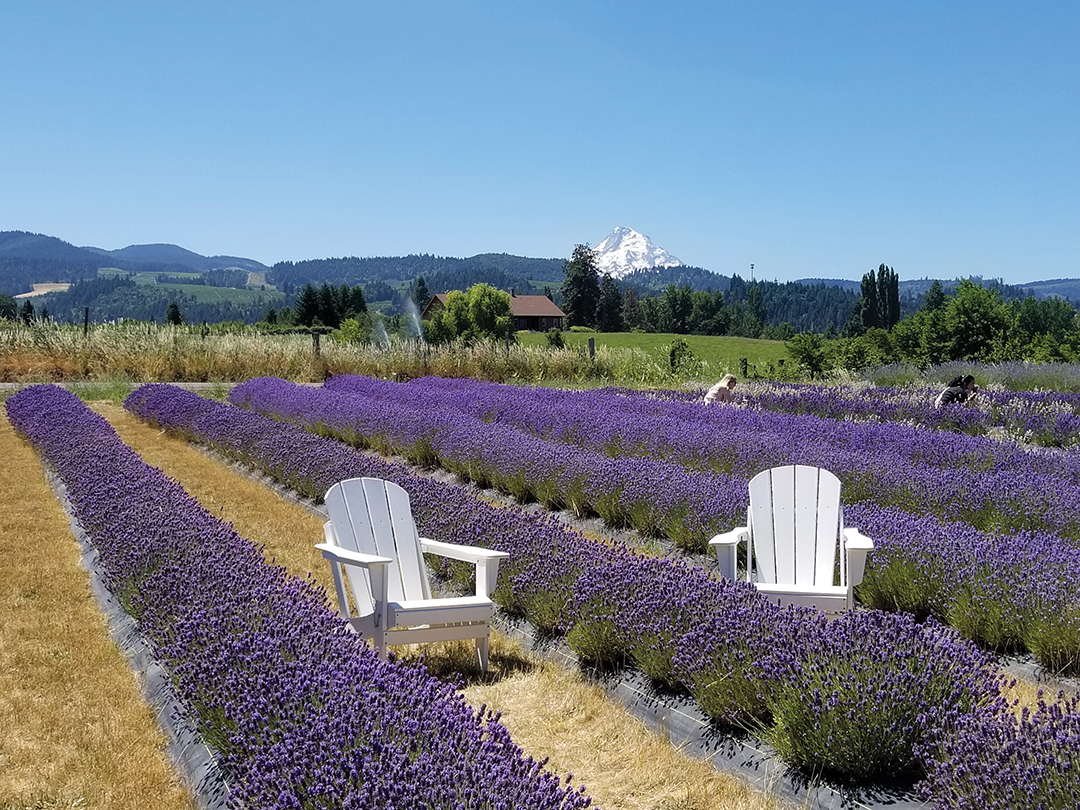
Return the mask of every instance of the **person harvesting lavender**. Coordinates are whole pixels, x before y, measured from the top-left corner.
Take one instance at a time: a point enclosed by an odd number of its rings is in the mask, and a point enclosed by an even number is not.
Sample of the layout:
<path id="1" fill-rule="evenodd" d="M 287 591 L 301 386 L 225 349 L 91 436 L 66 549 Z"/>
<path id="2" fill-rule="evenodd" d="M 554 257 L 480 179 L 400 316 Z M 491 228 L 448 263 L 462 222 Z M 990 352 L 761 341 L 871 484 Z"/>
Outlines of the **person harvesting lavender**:
<path id="1" fill-rule="evenodd" d="M 733 390 L 737 382 L 736 378 L 733 374 L 727 373 L 716 384 L 709 389 L 704 398 L 704 404 L 723 403 L 731 403 L 733 400 Z"/>
<path id="2" fill-rule="evenodd" d="M 935 409 L 946 405 L 957 403 L 968 403 L 971 399 L 978 392 L 978 388 L 975 384 L 974 378 L 971 374 L 955 378 L 949 382 L 947 387 L 939 394 L 934 403 Z"/>

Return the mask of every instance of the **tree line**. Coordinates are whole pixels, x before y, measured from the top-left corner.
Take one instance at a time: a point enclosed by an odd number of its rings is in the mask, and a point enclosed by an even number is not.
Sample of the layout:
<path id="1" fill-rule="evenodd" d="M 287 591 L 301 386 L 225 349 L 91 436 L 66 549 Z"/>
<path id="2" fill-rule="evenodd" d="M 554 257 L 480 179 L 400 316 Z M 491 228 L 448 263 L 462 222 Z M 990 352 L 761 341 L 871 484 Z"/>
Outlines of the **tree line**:
<path id="1" fill-rule="evenodd" d="M 614 279 L 610 274 L 599 274 L 594 251 L 587 244 L 578 244 L 564 267 L 564 280 L 555 299 L 566 313 L 568 325 L 593 328 L 603 331 L 633 331 L 709 335 L 732 335 L 755 338 L 786 339 L 802 330 L 838 334 L 850 320 L 859 299 L 853 292 L 821 283 L 808 285 L 792 282 L 746 281 L 736 274 L 726 280 L 726 290 L 713 289 L 699 290 L 688 284 L 669 283 L 657 294 L 642 293 L 631 281 Z"/>
<path id="2" fill-rule="evenodd" d="M 171 303 L 177 304 L 185 323 L 218 323 L 229 322 L 252 323 L 261 320 L 274 298 L 271 294 L 254 294 L 249 302 L 221 301 L 204 301 L 175 288 L 138 284 L 130 277 L 123 275 L 96 278 L 75 283 L 65 291 L 52 292 L 42 296 L 35 306 L 29 298 L 21 305 L 20 316 L 25 320 L 43 320 L 47 318 L 59 323 L 83 323 L 85 309 L 89 308 L 91 320 L 95 323 L 113 321 L 133 320 L 164 323 Z"/>
<path id="3" fill-rule="evenodd" d="M 877 294 L 869 284 L 863 287 L 868 300 L 861 301 L 852 324 L 839 339 L 829 341 L 810 331 L 789 339 L 789 353 L 814 377 L 834 367 L 853 371 L 893 363 L 908 363 L 924 368 L 956 360 L 987 363 L 1014 361 L 1045 362 L 1080 362 L 1080 326 L 1076 308 L 1065 299 L 1025 297 L 1006 300 L 999 289 L 965 278 L 949 293 L 938 280 L 933 282 L 923 297 L 917 310 L 890 325 L 885 321 L 872 326 L 870 297 Z"/>

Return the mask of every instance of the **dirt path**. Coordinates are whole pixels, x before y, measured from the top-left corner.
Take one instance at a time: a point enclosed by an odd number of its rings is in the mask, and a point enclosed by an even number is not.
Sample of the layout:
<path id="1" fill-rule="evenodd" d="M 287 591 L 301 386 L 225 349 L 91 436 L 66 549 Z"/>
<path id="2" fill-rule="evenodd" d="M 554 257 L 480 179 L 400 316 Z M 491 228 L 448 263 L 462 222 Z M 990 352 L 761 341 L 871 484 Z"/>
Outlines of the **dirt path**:
<path id="1" fill-rule="evenodd" d="M 143 700 L 132 671 L 109 636 L 106 624 L 91 593 L 87 573 L 80 565 L 81 551 L 69 528 L 68 519 L 47 482 L 40 459 L 28 443 L 19 438 L 0 409 L 0 493 L 4 493 L 0 513 L 0 655 L 0 808 L 114 808 L 118 810 L 188 810 L 196 806 L 165 758 L 165 739 L 150 708 Z"/>

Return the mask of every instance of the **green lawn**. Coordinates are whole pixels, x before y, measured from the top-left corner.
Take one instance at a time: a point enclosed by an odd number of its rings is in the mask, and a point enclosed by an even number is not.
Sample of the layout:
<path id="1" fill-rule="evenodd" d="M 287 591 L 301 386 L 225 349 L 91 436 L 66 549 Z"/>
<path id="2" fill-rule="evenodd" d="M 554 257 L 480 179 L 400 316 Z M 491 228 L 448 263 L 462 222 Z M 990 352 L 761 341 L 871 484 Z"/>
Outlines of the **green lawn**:
<path id="1" fill-rule="evenodd" d="M 589 337 L 594 338 L 596 347 L 627 348 L 638 348 L 648 352 L 666 351 L 676 337 L 684 339 L 694 356 L 708 363 L 709 370 L 718 375 L 729 371 L 738 375 L 740 371 L 740 360 L 745 357 L 751 366 L 759 366 L 762 370 L 770 364 L 778 367 L 780 359 L 790 364 L 790 359 L 783 342 L 738 337 L 631 333 L 597 333 L 563 332 L 563 339 L 567 346 L 587 346 Z M 539 346 L 548 345 L 546 335 L 542 333 L 520 332 L 517 337 L 523 346 Z"/>

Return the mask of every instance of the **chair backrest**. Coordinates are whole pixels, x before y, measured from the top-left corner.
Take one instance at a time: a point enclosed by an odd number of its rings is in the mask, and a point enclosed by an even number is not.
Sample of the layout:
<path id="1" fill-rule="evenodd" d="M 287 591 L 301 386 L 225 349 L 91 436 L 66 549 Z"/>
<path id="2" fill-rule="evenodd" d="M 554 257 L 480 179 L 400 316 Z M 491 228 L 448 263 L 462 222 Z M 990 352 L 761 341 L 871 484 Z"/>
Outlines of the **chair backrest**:
<path id="1" fill-rule="evenodd" d="M 828 470 L 799 465 L 773 468 L 756 475 L 749 483 L 749 525 L 753 548 L 747 552 L 755 556 L 758 581 L 771 584 L 790 584 L 806 586 L 833 586 L 839 540 L 843 529 L 839 479 Z M 844 555 L 840 554 L 840 584 L 845 586 Z M 747 571 L 749 578 L 750 562 L 748 557 Z"/>
<path id="2" fill-rule="evenodd" d="M 396 601 L 431 599 L 426 567 L 407 492 L 395 483 L 374 478 L 356 478 L 338 482 L 327 491 L 325 498 L 337 544 L 347 550 L 392 558 L 387 571 L 389 600 Z M 357 603 L 371 600 L 369 582 L 365 571 L 354 566 L 346 566 Z M 369 611 L 369 604 L 358 604 L 361 614 Z"/>

